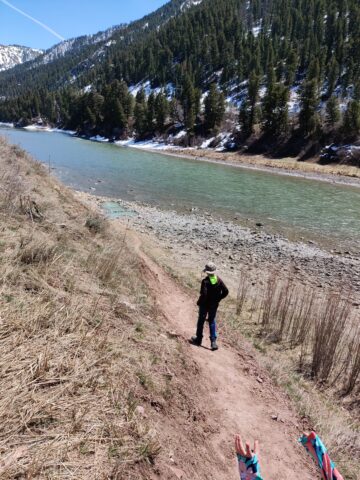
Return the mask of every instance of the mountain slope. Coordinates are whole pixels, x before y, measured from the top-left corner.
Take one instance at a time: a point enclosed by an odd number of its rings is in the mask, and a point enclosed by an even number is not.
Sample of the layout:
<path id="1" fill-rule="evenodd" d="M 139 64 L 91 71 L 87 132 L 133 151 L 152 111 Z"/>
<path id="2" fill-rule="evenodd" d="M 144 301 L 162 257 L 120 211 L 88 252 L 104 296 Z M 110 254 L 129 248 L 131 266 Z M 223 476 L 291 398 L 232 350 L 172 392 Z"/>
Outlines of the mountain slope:
<path id="1" fill-rule="evenodd" d="M 227 126 L 227 133 L 234 136 L 228 145 L 237 145 L 260 131 L 265 134 L 265 144 L 279 143 L 294 133 L 298 134 L 291 155 L 299 154 L 305 143 L 317 137 L 324 145 L 340 139 L 353 142 L 360 132 L 360 6 L 357 0 L 313 0 L 309 3 L 297 0 L 173 0 L 161 8 L 140 20 L 119 28 L 99 42 L 78 39 L 72 44 L 63 45 L 63 52 L 40 65 L 41 59 L 0 74 L 0 95 L 4 100 L 0 105 L 0 121 L 22 120 L 23 124 L 40 115 L 53 123 L 73 129 L 84 135 L 105 135 L 112 140 L 128 134 L 142 138 L 164 133 L 168 125 L 183 125 L 190 137 L 212 136 L 221 127 L 225 111 L 225 98 L 230 102 L 232 131 Z M 135 109 L 126 91 L 128 85 L 135 94 L 147 85 L 146 94 L 163 92 L 156 105 L 153 97 L 137 96 Z M 206 92 L 212 92 L 208 102 Z"/>
<path id="2" fill-rule="evenodd" d="M 92 69 L 98 64 L 102 69 L 114 52 L 122 50 L 142 39 L 147 38 L 154 32 L 158 30 L 172 18 L 184 10 L 188 10 L 194 5 L 199 4 L 201 0 L 172 0 L 154 12 L 142 18 L 127 25 L 123 24 L 114 27 L 94 35 L 84 36 L 64 41 L 47 50 L 43 55 L 25 66 L 20 66 L 10 71 L 0 75 L 0 96 L 9 97 L 19 96 L 26 91 L 41 88 L 53 90 L 72 84 L 83 86 L 87 84 L 86 73 L 89 78 L 93 79 Z"/>
<path id="3" fill-rule="evenodd" d="M 318 77 L 333 88 L 340 83 L 344 90 L 360 75 L 360 19 L 359 6 L 355 0 L 349 0 L 346 5 L 335 0 L 315 0 L 308 5 L 296 0 L 189 0 L 173 0 L 152 14 L 116 30 L 103 41 L 89 42 L 87 36 L 57 45 L 54 50 L 65 50 L 61 55 L 48 52 L 41 58 L 31 64 L 19 67 L 0 76 L 0 96 L 18 96 L 28 89 L 43 88 L 54 90 L 72 84 L 81 88 L 91 83 L 108 83 L 115 78 L 134 84 L 149 78 L 154 86 L 177 81 L 181 70 L 185 69 L 190 72 L 197 86 L 202 89 L 207 81 L 219 77 L 222 84 L 232 81 L 238 84 L 249 78 L 250 72 L 254 71 L 259 75 L 268 75 L 270 66 L 274 69 L 277 79 L 284 77 L 289 85 L 305 74 L 312 60 L 317 61 Z"/>
<path id="4" fill-rule="evenodd" d="M 41 55 L 43 51 L 22 46 L 14 45 L 4 46 L 6 45 L 0 45 L 0 71 L 4 71 L 12 68 L 20 64 L 33 60 Z"/>

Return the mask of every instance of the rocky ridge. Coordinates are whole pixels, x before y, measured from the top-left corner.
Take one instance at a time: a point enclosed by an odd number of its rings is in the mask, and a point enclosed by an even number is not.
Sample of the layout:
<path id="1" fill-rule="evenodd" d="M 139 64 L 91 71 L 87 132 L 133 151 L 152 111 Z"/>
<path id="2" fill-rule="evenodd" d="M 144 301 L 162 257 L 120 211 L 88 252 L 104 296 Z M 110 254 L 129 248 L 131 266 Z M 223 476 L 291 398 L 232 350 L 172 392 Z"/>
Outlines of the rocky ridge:
<path id="1" fill-rule="evenodd" d="M 20 64 L 33 60 L 42 54 L 43 52 L 42 50 L 34 49 L 27 47 L 15 45 L 11 45 L 7 46 L 3 45 L 0 45 L 0 71 L 4 71 L 12 68 Z"/>

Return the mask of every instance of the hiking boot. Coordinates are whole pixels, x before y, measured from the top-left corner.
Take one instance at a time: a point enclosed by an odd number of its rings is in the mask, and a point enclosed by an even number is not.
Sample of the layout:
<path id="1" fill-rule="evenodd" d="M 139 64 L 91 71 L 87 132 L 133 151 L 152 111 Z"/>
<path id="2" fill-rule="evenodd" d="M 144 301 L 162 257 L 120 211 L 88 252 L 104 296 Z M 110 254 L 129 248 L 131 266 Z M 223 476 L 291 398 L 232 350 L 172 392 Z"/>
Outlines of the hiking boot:
<path id="1" fill-rule="evenodd" d="M 201 346 L 202 340 L 198 339 L 198 337 L 196 336 L 192 336 L 190 342 L 192 344 L 196 346 Z"/>
<path id="2" fill-rule="evenodd" d="M 218 350 L 218 346 L 216 342 L 216 340 L 212 340 L 211 343 L 211 350 L 214 351 Z"/>

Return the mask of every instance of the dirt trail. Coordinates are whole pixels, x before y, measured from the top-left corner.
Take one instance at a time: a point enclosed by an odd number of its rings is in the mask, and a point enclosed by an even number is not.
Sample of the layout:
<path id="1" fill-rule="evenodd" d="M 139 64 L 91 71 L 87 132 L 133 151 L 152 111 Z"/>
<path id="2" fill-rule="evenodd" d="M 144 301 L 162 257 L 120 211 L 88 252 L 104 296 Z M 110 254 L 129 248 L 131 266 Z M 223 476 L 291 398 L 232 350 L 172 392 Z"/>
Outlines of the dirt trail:
<path id="1" fill-rule="evenodd" d="M 220 349 L 214 353 L 207 347 L 208 339 L 208 332 L 204 331 L 204 347 L 199 348 L 189 344 L 188 340 L 194 333 L 197 315 L 196 300 L 183 291 L 179 285 L 142 250 L 140 237 L 131 232 L 131 243 L 136 250 L 143 264 L 148 284 L 158 307 L 168 321 L 167 328 L 175 332 L 183 339 L 187 353 L 198 365 L 202 382 L 206 389 L 204 404 L 209 405 L 213 413 L 212 419 L 208 417 L 210 442 L 219 456 L 214 462 L 213 480 L 230 480 L 238 478 L 235 460 L 230 463 L 227 455 L 234 433 L 239 432 L 245 437 L 250 439 L 259 438 L 261 447 L 261 466 L 265 480 L 288 480 L 300 478 L 307 480 L 317 478 L 311 465 L 297 440 L 299 433 L 295 426 L 297 421 L 296 417 L 289 407 L 285 396 L 276 390 L 264 372 L 260 371 L 253 356 L 244 349 L 237 351 L 220 341 Z M 199 480 L 210 478 L 201 474 L 201 466 L 199 466 Z M 272 419 L 272 415 L 278 415 L 278 421 Z"/>

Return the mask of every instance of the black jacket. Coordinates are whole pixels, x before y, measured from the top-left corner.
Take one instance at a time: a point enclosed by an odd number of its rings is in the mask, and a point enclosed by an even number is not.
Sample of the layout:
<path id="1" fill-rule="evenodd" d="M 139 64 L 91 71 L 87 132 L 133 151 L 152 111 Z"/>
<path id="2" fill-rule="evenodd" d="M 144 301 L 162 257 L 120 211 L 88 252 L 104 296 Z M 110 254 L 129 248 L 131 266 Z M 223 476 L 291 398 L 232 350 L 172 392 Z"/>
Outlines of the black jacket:
<path id="1" fill-rule="evenodd" d="M 219 304 L 219 302 L 227 296 L 229 292 L 226 286 L 222 280 L 218 276 L 218 282 L 214 285 L 211 284 L 209 277 L 207 277 L 202 280 L 200 292 L 200 296 L 197 303 L 198 306 L 213 306 Z"/>

